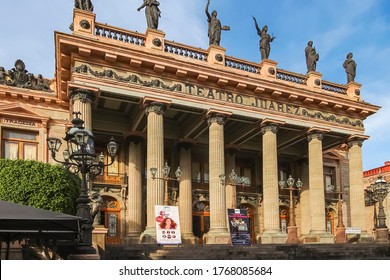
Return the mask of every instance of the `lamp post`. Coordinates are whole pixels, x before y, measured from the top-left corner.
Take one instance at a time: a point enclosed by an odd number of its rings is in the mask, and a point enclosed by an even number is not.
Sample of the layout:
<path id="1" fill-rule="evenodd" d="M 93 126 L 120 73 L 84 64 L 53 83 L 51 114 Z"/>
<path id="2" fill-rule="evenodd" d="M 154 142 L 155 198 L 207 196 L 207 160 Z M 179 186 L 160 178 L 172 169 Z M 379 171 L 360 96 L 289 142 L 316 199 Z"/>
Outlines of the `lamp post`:
<path id="1" fill-rule="evenodd" d="M 182 174 L 180 167 L 179 166 L 175 172 L 175 174 L 176 178 L 170 178 L 169 176 L 171 168 L 166 162 L 162 169 L 163 171 L 163 177 L 156 177 L 158 169 L 155 167 L 150 168 L 150 170 L 152 177 L 153 180 L 158 179 L 164 180 L 164 205 L 169 205 L 168 186 L 168 182 L 171 181 L 179 181 Z"/>
<path id="2" fill-rule="evenodd" d="M 300 242 L 298 236 L 297 228 L 295 218 L 295 206 L 293 193 L 296 189 L 299 193 L 302 187 L 302 182 L 298 177 L 298 179 L 295 183 L 295 179 L 293 179 L 291 175 L 290 175 L 288 179 L 285 181 L 282 180 L 278 182 L 281 189 L 285 189 L 289 190 L 290 201 L 289 210 L 289 223 L 287 229 L 287 239 L 286 243 L 291 244 L 297 244 Z M 298 196 L 299 198 L 299 194 L 298 192 Z"/>
<path id="3" fill-rule="evenodd" d="M 112 137 L 107 146 L 108 153 L 111 158 L 111 163 L 105 165 L 103 152 L 98 157 L 98 162 L 95 161 L 96 157 L 94 145 L 94 138 L 93 133 L 83 127 L 84 121 L 79 118 L 80 113 L 76 111 L 75 117 L 72 121 L 73 127 L 68 130 L 64 139 L 67 143 L 67 148 L 63 153 L 63 161 L 57 160 L 56 155 L 62 145 L 62 141 L 58 138 L 51 137 L 47 139 L 48 148 L 54 161 L 60 163 L 69 168 L 74 166 L 73 173 L 81 173 L 81 185 L 80 194 L 77 200 L 77 216 L 81 217 L 81 239 L 79 245 L 81 245 L 86 253 L 95 251 L 92 246 L 92 240 L 93 220 L 90 211 L 90 199 L 88 195 L 87 178 L 87 174 L 92 175 L 97 175 L 102 174 L 104 167 L 112 164 L 117 153 L 118 149 L 118 145 Z"/>
<path id="4" fill-rule="evenodd" d="M 238 176 L 234 169 L 233 168 L 231 172 L 229 175 L 229 183 L 232 187 L 232 209 L 235 209 L 236 207 L 236 187 L 237 185 L 246 186 L 250 185 L 250 180 L 248 177 L 242 176 Z M 220 174 L 219 177 L 222 184 L 226 184 L 225 183 L 226 176 L 224 174 Z"/>
<path id="5" fill-rule="evenodd" d="M 369 191 L 371 191 L 374 197 L 379 203 L 379 204 L 376 227 L 376 238 L 375 243 L 389 243 L 388 230 L 386 223 L 386 217 L 384 209 L 383 202 L 389 191 L 389 184 L 385 181 L 381 175 L 379 175 L 376 181 L 369 186 Z"/>
<path id="6" fill-rule="evenodd" d="M 343 206 L 342 194 L 346 194 L 348 192 L 349 188 L 348 186 L 344 186 L 344 192 L 341 187 L 337 188 L 336 187 L 332 185 L 328 185 L 325 189 L 328 194 L 337 194 L 338 196 L 337 208 L 338 214 L 338 222 L 336 228 L 336 236 L 335 243 L 345 243 L 347 242 L 346 235 L 346 230 L 345 226 L 343 222 L 343 215 L 342 204 Z"/>

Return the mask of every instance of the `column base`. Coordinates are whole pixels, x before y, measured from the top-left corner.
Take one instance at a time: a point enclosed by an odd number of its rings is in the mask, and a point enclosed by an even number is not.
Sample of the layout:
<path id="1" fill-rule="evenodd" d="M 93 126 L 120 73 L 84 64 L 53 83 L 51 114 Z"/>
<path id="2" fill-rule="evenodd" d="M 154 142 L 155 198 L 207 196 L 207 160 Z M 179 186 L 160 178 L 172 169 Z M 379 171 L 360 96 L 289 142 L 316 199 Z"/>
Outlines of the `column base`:
<path id="1" fill-rule="evenodd" d="M 146 228 L 144 232 L 141 235 L 139 240 L 141 241 L 138 243 L 148 244 L 157 244 L 156 228 L 152 227 L 154 228 Z"/>
<path id="2" fill-rule="evenodd" d="M 306 244 L 334 244 L 334 236 L 331 234 L 325 231 L 311 231 L 308 235 L 303 238 L 303 243 Z"/>
<path id="3" fill-rule="evenodd" d="M 286 243 L 287 238 L 287 234 L 286 233 L 282 233 L 279 231 L 265 231 L 260 237 L 258 241 L 258 243 L 265 244 L 282 244 Z"/>
<path id="4" fill-rule="evenodd" d="M 124 239 L 124 243 L 127 244 L 139 244 L 140 242 L 141 236 L 141 232 L 131 232 L 133 233 L 128 233 Z"/>
<path id="5" fill-rule="evenodd" d="M 335 243 L 339 244 L 346 243 L 347 243 L 346 234 L 346 228 L 344 227 L 338 227 L 337 226 L 336 231 Z"/>
<path id="6" fill-rule="evenodd" d="M 376 236 L 375 243 L 388 244 L 389 244 L 389 231 L 387 227 L 385 228 L 377 228 L 376 231 Z"/>
<path id="7" fill-rule="evenodd" d="M 223 244 L 228 245 L 232 244 L 231 241 L 231 237 L 229 231 L 226 229 L 210 229 L 209 232 L 206 233 L 203 238 L 205 244 Z"/>
<path id="8" fill-rule="evenodd" d="M 197 243 L 197 241 L 198 240 L 195 240 L 199 238 L 195 237 L 193 233 L 181 233 L 182 244 L 189 244 L 193 245 Z"/>

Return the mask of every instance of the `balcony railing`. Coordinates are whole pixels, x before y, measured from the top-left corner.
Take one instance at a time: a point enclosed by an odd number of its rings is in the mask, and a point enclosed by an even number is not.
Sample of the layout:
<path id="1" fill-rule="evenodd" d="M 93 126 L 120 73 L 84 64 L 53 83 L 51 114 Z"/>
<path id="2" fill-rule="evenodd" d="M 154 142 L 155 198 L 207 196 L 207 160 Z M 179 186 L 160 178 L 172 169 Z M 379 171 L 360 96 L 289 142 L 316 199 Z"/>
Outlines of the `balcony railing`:
<path id="1" fill-rule="evenodd" d="M 96 36 L 114 40 L 117 41 L 136 45 L 141 46 L 145 46 L 145 42 L 146 38 L 145 35 L 134 32 L 124 30 L 110 26 L 96 23 L 95 28 L 95 34 Z"/>

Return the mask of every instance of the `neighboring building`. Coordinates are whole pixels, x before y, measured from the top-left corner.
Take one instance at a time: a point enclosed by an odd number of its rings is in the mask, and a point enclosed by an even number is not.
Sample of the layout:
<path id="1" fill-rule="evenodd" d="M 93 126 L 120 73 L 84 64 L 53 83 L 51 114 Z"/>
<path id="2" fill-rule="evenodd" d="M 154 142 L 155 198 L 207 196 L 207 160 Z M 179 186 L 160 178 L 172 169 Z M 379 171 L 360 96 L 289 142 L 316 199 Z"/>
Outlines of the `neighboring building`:
<path id="1" fill-rule="evenodd" d="M 383 166 L 375 168 L 370 170 L 364 171 L 364 176 L 363 181 L 365 189 L 372 184 L 378 179 L 378 176 L 382 176 L 385 181 L 390 183 L 390 161 L 386 161 Z M 365 197 L 366 201 L 366 216 L 367 232 L 375 232 L 375 223 L 378 210 L 378 203 L 374 203 L 374 202 L 367 193 Z M 389 193 L 383 202 L 384 209 L 387 219 L 387 226 L 390 222 L 390 197 Z M 374 210 L 374 204 L 377 207 Z"/>
<path id="2" fill-rule="evenodd" d="M 113 134 L 120 143 L 120 152 L 114 164 L 93 181 L 93 188 L 98 189 L 103 199 L 102 222 L 108 229 L 107 243 L 120 243 L 155 242 L 154 205 L 162 205 L 164 197 L 164 181 L 152 179 L 149 170 L 153 167 L 158 168 L 158 178 L 165 161 L 175 170 L 180 165 L 182 172 L 180 182 L 169 182 L 169 204 L 179 206 L 183 243 L 225 244 L 230 242 L 226 210 L 232 207 L 248 209 L 251 222 L 252 241 L 260 243 L 286 243 L 286 227 L 289 221 L 289 194 L 278 188 L 278 181 L 287 179 L 289 175 L 303 181 L 303 189 L 295 211 L 299 237 L 304 243 L 332 243 L 338 216 L 335 195 L 330 197 L 324 193 L 325 186 L 350 186 L 350 192 L 344 199 L 344 225 L 363 229 L 360 241 L 371 241 L 372 237 L 366 230 L 362 160 L 362 143 L 369 137 L 364 135 L 363 121 L 380 109 L 360 99 L 360 84 L 353 82 L 343 85 L 322 80 L 322 73 L 313 72 L 303 75 L 278 69 L 277 62 L 266 59 L 258 64 L 225 55 L 225 48 L 212 46 L 205 50 L 166 40 L 164 31 L 150 29 L 144 34 L 129 31 L 95 22 L 95 13 L 74 9 L 73 34 L 55 32 L 55 52 L 56 66 L 55 79 L 50 82 L 26 74 L 24 65 L 20 62 L 0 80 L 0 113 L 1 157 L 39 160 L 54 163 L 47 150 L 46 137 L 63 138 L 75 111 L 80 112 L 86 128 L 94 133 L 96 150 L 104 152 L 105 145 Z M 246 184 L 230 184 L 229 175 L 233 168 L 239 177 L 246 177 Z M 222 174 L 226 175 L 226 182 L 219 179 Z"/>

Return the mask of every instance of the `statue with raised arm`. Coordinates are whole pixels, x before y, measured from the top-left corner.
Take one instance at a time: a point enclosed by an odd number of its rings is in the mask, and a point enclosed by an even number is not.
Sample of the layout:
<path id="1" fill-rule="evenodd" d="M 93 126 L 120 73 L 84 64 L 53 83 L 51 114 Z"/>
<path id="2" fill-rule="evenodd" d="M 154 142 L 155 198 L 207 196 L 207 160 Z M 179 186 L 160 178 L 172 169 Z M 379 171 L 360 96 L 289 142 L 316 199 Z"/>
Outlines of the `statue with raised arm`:
<path id="1" fill-rule="evenodd" d="M 215 45 L 219 46 L 220 44 L 221 36 L 221 32 L 222 30 L 229 31 L 231 27 L 227 26 L 222 26 L 220 21 L 217 17 L 217 13 L 215 10 L 210 14 L 208 9 L 210 4 L 210 0 L 208 0 L 207 3 L 205 10 L 208 20 L 208 29 L 209 45 Z"/>
<path id="2" fill-rule="evenodd" d="M 348 54 L 345 61 L 344 60 L 343 66 L 346 72 L 347 76 L 347 83 L 354 82 L 354 81 L 356 74 L 356 69 L 357 65 L 355 61 L 352 59 L 353 55 L 352 53 L 348 53 Z"/>
<path id="3" fill-rule="evenodd" d="M 93 12 L 94 7 L 91 0 L 75 0 L 75 5 L 74 3 L 75 8 L 83 10 L 85 10 Z"/>
<path id="4" fill-rule="evenodd" d="M 262 60 L 267 59 L 269 58 L 270 50 L 270 43 L 277 37 L 272 36 L 272 37 L 267 33 L 268 31 L 268 26 L 266 25 L 265 24 L 261 30 L 259 27 L 257 21 L 255 17 L 253 17 L 255 24 L 255 25 L 257 32 L 260 37 L 259 47 L 260 47 L 261 58 Z"/>
<path id="5" fill-rule="evenodd" d="M 154 0 L 144 0 L 144 2 L 137 10 L 137 11 L 141 11 L 144 7 L 145 9 L 145 14 L 148 28 L 153 29 L 158 29 L 159 19 L 160 16 L 161 18 L 161 12 L 158 6 L 161 4 L 158 1 Z"/>
<path id="6" fill-rule="evenodd" d="M 311 41 L 309 41 L 306 48 L 305 49 L 305 53 L 307 68 L 307 72 L 314 71 L 316 71 L 316 66 L 317 62 L 319 59 L 319 55 L 316 51 L 316 50 L 313 46 L 313 42 Z"/>

